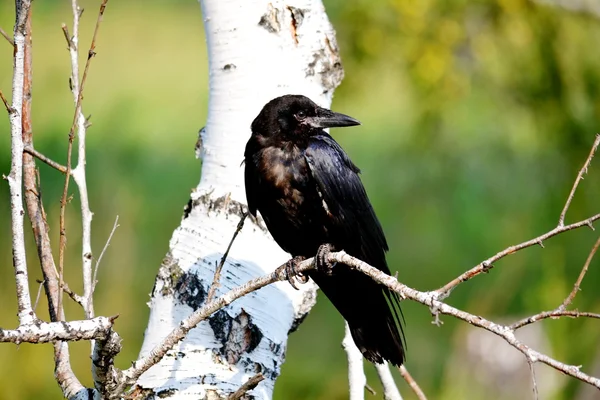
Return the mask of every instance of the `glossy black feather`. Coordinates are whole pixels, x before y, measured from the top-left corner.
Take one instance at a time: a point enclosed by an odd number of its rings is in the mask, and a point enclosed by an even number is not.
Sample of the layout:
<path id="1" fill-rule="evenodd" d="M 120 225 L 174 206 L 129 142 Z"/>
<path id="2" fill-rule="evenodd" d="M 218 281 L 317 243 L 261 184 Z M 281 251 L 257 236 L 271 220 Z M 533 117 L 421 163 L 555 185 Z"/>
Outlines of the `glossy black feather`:
<path id="1" fill-rule="evenodd" d="M 333 138 L 322 130 L 320 126 L 345 126 L 359 123 L 349 117 L 321 108 L 304 96 L 284 96 L 268 102 L 252 125 L 252 135 L 245 150 L 245 183 L 249 210 L 253 215 L 259 210 L 273 237 L 282 248 L 294 256 L 313 257 L 321 244 L 327 243 L 360 259 L 389 274 L 385 256 L 388 247 L 381 225 L 377 219 L 358 174 L 359 170 Z M 399 318 L 398 295 L 377 284 L 365 275 L 341 266 L 330 275 L 314 270 L 309 274 L 348 322 L 355 342 L 365 357 L 370 361 L 380 363 L 386 359 L 397 366 L 404 362 L 404 340 Z"/>

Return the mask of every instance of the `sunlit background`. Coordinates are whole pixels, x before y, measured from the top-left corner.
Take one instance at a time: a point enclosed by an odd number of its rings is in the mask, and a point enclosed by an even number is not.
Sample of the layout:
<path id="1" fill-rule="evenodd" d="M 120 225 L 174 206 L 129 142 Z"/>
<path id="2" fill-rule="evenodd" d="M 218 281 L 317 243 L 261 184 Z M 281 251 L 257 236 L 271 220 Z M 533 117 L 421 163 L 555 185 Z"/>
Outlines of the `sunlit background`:
<path id="1" fill-rule="evenodd" d="M 358 1 L 324 0 L 337 33 L 346 77 L 335 98 L 333 108 L 362 120 L 362 128 L 332 133 L 363 171 L 363 180 L 390 243 L 389 263 L 402 282 L 421 290 L 435 289 L 503 248 L 536 236 L 554 227 L 574 178 L 600 128 L 600 17 L 524 0 L 402 0 Z M 115 363 L 126 368 L 139 351 L 148 314 L 147 303 L 155 275 L 192 188 L 199 182 L 200 162 L 193 156 L 198 129 L 205 124 L 208 91 L 207 58 L 200 8 L 195 0 L 134 2 L 123 0 L 109 2 L 85 92 L 84 113 L 92 115 L 88 138 L 88 182 L 93 213 L 93 251 L 98 255 L 118 214 L 120 226 L 101 265 L 95 301 L 97 315 L 119 315 L 116 326 L 125 346 Z M 529 369 L 523 356 L 501 341 L 466 324 L 445 316 L 441 327 L 434 326 L 428 308 L 407 301 L 402 305 L 407 322 L 408 368 L 431 399 L 519 399 L 532 397 Z M 569 292 L 598 233 L 585 228 L 546 241 L 545 248 L 533 247 L 498 262 L 491 272 L 458 287 L 448 302 L 472 313 L 503 322 L 556 307 Z M 72 23 L 68 1 L 35 0 L 33 11 L 34 55 L 33 124 L 36 149 L 63 163 L 74 106 L 68 84 L 70 63 L 60 23 Z M 346 362 L 340 343 L 343 333 L 342 319 L 323 296 L 291 341 L 275 393 L 275 399 L 347 399 Z M 0 345 L 0 399 L 56 399 L 62 396 L 54 380 L 51 345 Z M 546 320 L 520 335 L 526 342 L 564 362 L 583 366 L 583 370 L 600 376 L 600 324 L 596 320 Z M 17 327 L 15 292 L 10 245 L 8 185 L 0 180 L 0 327 Z M 542 365 L 536 369 L 541 399 L 593 399 L 597 392 Z M 595 160 L 575 199 L 566 220 L 573 221 L 600 212 L 600 160 Z M 67 212 L 68 245 L 67 278 L 71 288 L 81 291 L 78 198 L 75 194 Z M 63 177 L 38 162 L 53 244 L 58 244 L 58 216 Z M 594 262 L 573 305 L 580 310 L 600 312 L 600 261 Z M 0 89 L 10 96 L 13 49 L 0 37 Z M 72 360 L 78 377 L 90 385 L 89 344 L 72 344 Z M 82 49 L 89 45 L 99 1 L 83 1 Z M 9 118 L 0 121 L 0 173 L 9 173 Z M 27 224 L 29 269 L 32 293 L 36 294 L 41 273 Z M 11 32 L 14 20 L 14 3 L 7 0 L 0 3 L 0 26 Z M 367 366 L 369 383 L 382 397 L 373 368 Z M 84 317 L 80 309 L 69 302 L 67 312 L 70 319 Z M 405 399 L 415 398 L 397 374 Z M 40 300 L 38 315 L 47 316 L 45 299 Z"/>

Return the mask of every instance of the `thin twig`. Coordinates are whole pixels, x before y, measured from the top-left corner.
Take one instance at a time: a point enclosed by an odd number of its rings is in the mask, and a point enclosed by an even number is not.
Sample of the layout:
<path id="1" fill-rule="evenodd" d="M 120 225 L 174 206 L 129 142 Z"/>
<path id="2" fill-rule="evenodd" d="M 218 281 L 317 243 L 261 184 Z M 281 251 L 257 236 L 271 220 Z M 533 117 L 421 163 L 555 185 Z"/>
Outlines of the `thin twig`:
<path id="1" fill-rule="evenodd" d="M 206 302 L 211 301 L 215 294 L 216 290 L 219 285 L 220 275 L 223 267 L 233 243 L 243 227 L 246 217 L 247 219 L 248 213 L 246 212 L 242 212 L 242 215 L 229 243 L 228 246 L 215 270 L 213 281 L 209 289 Z"/>
<path id="2" fill-rule="evenodd" d="M 564 220 L 573 198 L 576 190 L 585 173 L 587 173 L 590 163 L 597 149 L 600 144 L 600 135 L 596 135 L 596 138 L 593 145 L 591 150 L 587 158 L 579 172 L 576 178 L 559 218 L 558 225 L 560 227 L 564 226 Z"/>
<path id="3" fill-rule="evenodd" d="M 242 398 L 248 391 L 253 390 L 263 379 L 264 381 L 264 377 L 260 372 L 252 377 L 247 381 L 235 392 L 229 396 L 228 395 L 228 400 L 238 400 Z"/>
<path id="4" fill-rule="evenodd" d="M 35 301 L 33 307 L 34 312 L 36 311 L 39 301 L 41 294 L 42 289 L 44 286 L 45 280 L 41 281 L 38 280 L 39 285 Z"/>
<path id="5" fill-rule="evenodd" d="M 39 152 L 29 145 L 24 145 L 24 152 L 29 154 L 37 158 L 41 161 L 53 168 L 64 174 L 66 173 L 66 167 L 54 161 L 43 154 Z"/>
<path id="6" fill-rule="evenodd" d="M 63 286 L 63 289 L 66 294 L 73 300 L 84 308 L 84 301 L 83 297 L 77 294 L 71 290 L 66 282 L 65 282 Z"/>
<path id="7" fill-rule="evenodd" d="M 533 396 L 534 400 L 538 400 L 539 396 L 538 391 L 537 382 L 535 370 L 534 361 L 528 358 L 527 357 L 527 362 L 530 369 L 530 373 L 531 377 L 532 385 Z"/>
<path id="8" fill-rule="evenodd" d="M 13 113 L 14 113 L 14 109 L 10 106 L 2 91 L 0 89 L 0 97 L 5 106 L 6 109 L 9 115 Z"/>
<path id="9" fill-rule="evenodd" d="M 119 216 L 117 215 L 112 229 L 106 242 L 97 260 L 94 268 L 93 277 L 92 295 L 88 301 L 91 301 L 97 282 L 97 275 L 99 266 L 102 259 L 109 245 L 116 230 L 119 226 L 118 224 Z"/>
<path id="10" fill-rule="evenodd" d="M 377 393 L 367 382 L 365 385 L 365 389 L 372 395 L 377 395 Z"/>
<path id="11" fill-rule="evenodd" d="M 419 400 L 427 400 L 426 396 L 420 387 L 417 383 L 413 378 L 404 365 L 399 366 L 399 371 L 401 375 L 415 394 Z"/>
<path id="12" fill-rule="evenodd" d="M 535 245 L 539 245 L 543 247 L 543 241 L 564 232 L 586 226 L 590 227 L 593 231 L 593 222 L 600 219 L 600 214 L 597 214 L 587 219 L 568 225 L 564 226 L 564 218 L 575 193 L 576 188 L 581 180 L 583 175 L 587 170 L 592 159 L 600 143 L 600 135 L 596 135 L 592 148 L 583 166 L 580 170 L 560 216 L 558 225 L 553 229 L 542 235 L 530 240 L 517 245 L 511 246 L 482 262 L 473 268 L 467 271 L 437 290 L 438 295 L 440 300 L 447 298 L 453 289 L 460 284 L 469 280 L 476 276 L 493 268 L 493 263 L 524 248 Z"/>
<path id="13" fill-rule="evenodd" d="M 14 48 L 15 44 L 14 40 L 0 27 L 0 34 L 7 40 L 10 45 Z"/>
<path id="14" fill-rule="evenodd" d="M 342 342 L 342 347 L 346 353 L 347 358 L 348 370 L 349 398 L 351 400 L 364 400 L 364 393 L 367 382 L 366 376 L 364 371 L 363 358 L 362 354 L 356 345 L 352 337 L 349 325 L 346 321 L 345 324 L 345 333 Z"/>
<path id="15" fill-rule="evenodd" d="M 537 245 L 545 240 L 564 232 L 586 226 L 593 228 L 592 223 L 600 219 L 600 213 L 591 217 L 569 225 L 557 227 L 546 233 L 535 238 L 516 245 L 511 246 L 482 262 L 473 268 L 467 271 L 440 288 L 436 290 L 440 299 L 447 298 L 455 287 L 462 283 L 467 281 L 484 272 L 486 272 L 493 268 L 493 263 L 505 257 L 525 248 Z"/>
<path id="16" fill-rule="evenodd" d="M 580 318 L 585 318 L 600 319 L 600 314 L 596 313 L 587 312 L 571 311 L 564 311 L 556 309 L 556 310 L 541 312 L 532 316 L 525 318 L 514 323 L 509 326 L 511 330 L 516 330 L 521 328 L 525 326 L 547 318 L 556 319 L 561 317 Z"/>
<path id="17" fill-rule="evenodd" d="M 595 254 L 600 246 L 600 237 L 599 237 L 592 248 L 577 279 L 571 292 L 565 299 L 562 304 L 557 309 L 563 311 L 571 304 L 580 288 L 580 286 L 586 274 L 590 264 Z"/>

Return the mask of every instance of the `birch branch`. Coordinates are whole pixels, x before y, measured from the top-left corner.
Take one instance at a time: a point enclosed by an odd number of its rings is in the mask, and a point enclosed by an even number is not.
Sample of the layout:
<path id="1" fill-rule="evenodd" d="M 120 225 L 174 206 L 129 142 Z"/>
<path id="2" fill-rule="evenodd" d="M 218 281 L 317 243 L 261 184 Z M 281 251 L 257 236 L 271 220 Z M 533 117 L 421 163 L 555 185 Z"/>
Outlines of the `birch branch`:
<path id="1" fill-rule="evenodd" d="M 82 258 L 84 311 L 87 318 L 94 317 L 93 292 L 95 287 L 92 267 L 91 230 L 91 225 L 93 214 L 90 210 L 85 169 L 86 161 L 86 136 L 87 122 L 82 110 L 83 93 L 91 60 L 95 55 L 96 39 L 106 6 L 108 0 L 103 0 L 100 7 L 81 83 L 79 81 L 79 68 L 78 64 L 79 46 L 79 21 L 83 11 L 79 6 L 77 0 L 72 0 L 73 26 L 73 35 L 68 39 L 72 70 L 71 79 L 71 86 L 75 107 L 75 114 L 69 137 L 69 141 L 71 146 L 75 127 L 77 128 L 78 150 L 78 158 L 77 165 L 72 171 L 73 178 L 78 187 L 81 207 L 82 223 Z"/>
<path id="2" fill-rule="evenodd" d="M 350 400 L 364 400 L 364 394 L 367 381 L 364 369 L 363 358 L 362 354 L 356 345 L 352 337 L 348 323 L 345 321 L 345 333 L 342 342 L 342 346 L 347 355 L 348 367 L 349 397 Z"/>
<path id="3" fill-rule="evenodd" d="M 437 291 L 424 292 L 418 291 L 398 282 L 396 278 L 388 275 L 364 262 L 353 257 L 342 251 L 329 254 L 328 261 L 332 263 L 340 263 L 336 268 L 348 267 L 361 272 L 380 284 L 384 285 L 397 293 L 404 299 L 408 299 L 433 308 L 440 314 L 449 315 L 475 326 L 486 330 L 502 338 L 510 345 L 524 354 L 527 359 L 534 363 L 540 362 L 550 366 L 559 371 L 596 387 L 600 389 L 600 379 L 591 376 L 581 371 L 579 366 L 567 365 L 535 350 L 518 340 L 510 326 L 495 323 L 482 317 L 471 314 L 446 304 L 438 300 L 439 295 Z M 220 297 L 207 303 L 180 322 L 179 326 L 175 329 L 153 348 L 148 355 L 133 362 L 131 368 L 114 375 L 118 382 L 111 383 L 116 389 L 115 393 L 119 393 L 127 386 L 134 384 L 139 377 L 152 366 L 159 362 L 175 345 L 185 338 L 188 332 L 217 311 L 246 295 L 263 287 L 278 281 L 287 280 L 286 264 L 284 264 L 271 273 L 252 280 L 226 293 Z M 299 274 L 314 268 L 314 257 L 297 264 L 296 270 Z"/>
<path id="4" fill-rule="evenodd" d="M 16 329 L 12 330 L 7 330 L 0 328 L 0 342 L 9 342 L 17 344 L 24 343 L 47 343 L 59 340 L 70 341 L 75 341 L 97 339 L 102 339 L 107 337 L 107 333 L 111 328 L 116 317 L 95 317 L 97 318 L 77 321 L 59 322 L 48 322 L 35 321 L 29 324 L 21 325 Z"/>
<path id="5" fill-rule="evenodd" d="M 386 362 L 382 364 L 375 364 L 375 368 L 378 375 L 383 388 L 383 396 L 384 400 L 402 400 L 402 397 L 391 373 L 389 366 L 390 365 Z"/>
<path id="6" fill-rule="evenodd" d="M 7 179 L 9 183 L 10 195 L 12 237 L 13 262 L 15 272 L 18 312 L 20 325 L 27 325 L 32 323 L 36 318 L 32 308 L 29 286 L 24 237 L 24 216 L 22 187 L 23 175 L 23 160 L 22 115 L 24 91 L 25 67 L 25 49 L 28 23 L 30 14 L 31 0 L 23 0 L 17 4 L 17 17 L 14 32 L 14 48 L 12 94 L 12 104 L 9 116 L 11 131 L 11 169 Z"/>

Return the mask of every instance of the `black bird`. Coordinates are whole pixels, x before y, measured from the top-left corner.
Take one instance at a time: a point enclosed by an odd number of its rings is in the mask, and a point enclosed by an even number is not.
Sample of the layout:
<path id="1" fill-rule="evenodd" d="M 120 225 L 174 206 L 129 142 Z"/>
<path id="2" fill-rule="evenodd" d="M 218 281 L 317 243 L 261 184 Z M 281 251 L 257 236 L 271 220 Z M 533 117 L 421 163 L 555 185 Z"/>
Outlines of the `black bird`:
<path id="1" fill-rule="evenodd" d="M 378 284 L 362 273 L 343 267 L 332 269 L 326 265 L 327 252 L 343 250 L 386 273 L 390 273 L 385 257 L 388 247 L 384 234 L 359 177 L 359 171 L 339 145 L 323 128 L 359 125 L 360 122 L 348 116 L 320 107 L 308 98 L 300 95 L 287 95 L 273 99 L 267 103 L 251 125 L 252 134 L 245 148 L 245 185 L 249 211 L 255 216 L 259 210 L 268 229 L 279 246 L 294 257 L 293 262 L 317 255 L 317 268 L 308 273 L 349 324 L 353 339 L 365 358 L 374 363 L 381 363 L 386 360 L 398 366 L 405 362 L 404 337 L 399 318 L 401 313 L 397 294 Z"/>

